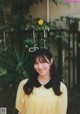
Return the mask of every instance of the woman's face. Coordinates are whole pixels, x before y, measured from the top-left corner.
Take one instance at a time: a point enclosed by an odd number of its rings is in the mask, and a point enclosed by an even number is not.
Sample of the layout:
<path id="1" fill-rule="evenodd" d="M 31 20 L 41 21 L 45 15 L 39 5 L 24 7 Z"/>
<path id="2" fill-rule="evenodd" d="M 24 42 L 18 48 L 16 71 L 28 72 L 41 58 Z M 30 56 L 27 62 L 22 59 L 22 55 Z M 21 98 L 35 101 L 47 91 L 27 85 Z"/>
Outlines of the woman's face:
<path id="1" fill-rule="evenodd" d="M 39 76 L 45 76 L 50 75 L 50 67 L 51 61 L 47 60 L 49 59 L 45 57 L 45 59 L 41 57 L 37 57 L 35 62 L 34 65 L 35 70 L 38 72 Z M 46 61 L 45 62 L 45 60 L 46 60 Z"/>

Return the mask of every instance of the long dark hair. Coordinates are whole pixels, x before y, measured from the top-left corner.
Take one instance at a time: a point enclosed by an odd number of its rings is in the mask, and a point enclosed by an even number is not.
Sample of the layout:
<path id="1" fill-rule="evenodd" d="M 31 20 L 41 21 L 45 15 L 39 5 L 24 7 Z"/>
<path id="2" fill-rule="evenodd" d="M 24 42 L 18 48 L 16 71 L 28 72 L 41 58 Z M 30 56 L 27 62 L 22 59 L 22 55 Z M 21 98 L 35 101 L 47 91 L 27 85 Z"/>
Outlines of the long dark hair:
<path id="1" fill-rule="evenodd" d="M 47 49 L 43 48 L 40 48 L 36 50 L 33 54 L 33 59 L 32 57 L 33 62 L 32 63 L 31 74 L 29 79 L 25 85 L 23 87 L 24 91 L 27 95 L 31 94 L 31 93 L 33 90 L 35 84 L 35 80 L 36 78 L 37 80 L 38 74 L 34 68 L 34 64 L 36 60 L 37 57 L 42 58 L 43 58 L 45 62 L 47 62 L 45 58 L 46 56 L 50 62 L 50 59 L 51 61 L 52 56 L 51 52 Z M 53 90 L 56 95 L 61 95 L 62 94 L 60 90 L 60 82 L 57 72 L 56 67 L 54 62 L 53 62 L 50 69 L 50 73 L 52 85 Z"/>

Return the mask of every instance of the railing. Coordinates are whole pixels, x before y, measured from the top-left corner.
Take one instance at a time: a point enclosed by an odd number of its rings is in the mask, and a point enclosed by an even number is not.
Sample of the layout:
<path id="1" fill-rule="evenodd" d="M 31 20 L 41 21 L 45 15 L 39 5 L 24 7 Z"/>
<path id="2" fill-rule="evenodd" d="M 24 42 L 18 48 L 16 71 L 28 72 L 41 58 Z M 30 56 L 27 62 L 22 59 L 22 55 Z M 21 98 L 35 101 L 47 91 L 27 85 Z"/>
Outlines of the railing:
<path id="1" fill-rule="evenodd" d="M 80 32 L 76 31 L 61 30 L 57 29 L 52 29 L 54 30 L 50 30 L 44 31 L 46 30 L 36 31 L 33 30 L 29 31 L 31 30 L 21 31 L 20 33 L 22 38 L 24 38 L 24 37 L 26 38 L 22 40 L 28 39 L 27 38 L 33 39 L 34 43 L 39 47 L 45 47 L 49 49 L 51 49 L 50 47 L 52 44 L 54 49 L 54 44 L 56 44 L 57 50 L 56 48 L 57 54 L 57 62 L 59 78 L 67 84 L 68 88 L 72 88 L 78 86 L 80 86 L 80 75 L 79 77 L 80 71 L 80 64 L 79 60 L 80 56 L 80 40 L 79 35 L 80 37 Z M 11 33 L 5 33 L 3 39 L 5 38 L 5 43 L 5 45 L 7 41 L 6 40 L 7 38 L 8 40 L 9 35 L 13 34 L 12 35 L 14 39 L 15 37 L 18 33 L 19 32 L 13 32 Z M 63 73 L 65 70 L 65 74 Z M 66 67 L 64 70 L 65 65 Z M 6 35 L 6 38 L 5 37 Z"/>

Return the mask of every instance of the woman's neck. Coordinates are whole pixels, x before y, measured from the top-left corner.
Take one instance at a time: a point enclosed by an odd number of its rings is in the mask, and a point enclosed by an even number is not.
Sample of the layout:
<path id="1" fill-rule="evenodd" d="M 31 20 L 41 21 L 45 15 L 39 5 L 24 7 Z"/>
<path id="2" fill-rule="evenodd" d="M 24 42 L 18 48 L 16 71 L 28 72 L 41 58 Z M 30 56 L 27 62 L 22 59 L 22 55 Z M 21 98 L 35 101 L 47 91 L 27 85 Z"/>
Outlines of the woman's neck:
<path id="1" fill-rule="evenodd" d="M 38 81 L 43 85 L 44 85 L 50 81 L 51 77 L 49 76 L 43 76 L 45 77 L 41 76 L 38 76 Z"/>

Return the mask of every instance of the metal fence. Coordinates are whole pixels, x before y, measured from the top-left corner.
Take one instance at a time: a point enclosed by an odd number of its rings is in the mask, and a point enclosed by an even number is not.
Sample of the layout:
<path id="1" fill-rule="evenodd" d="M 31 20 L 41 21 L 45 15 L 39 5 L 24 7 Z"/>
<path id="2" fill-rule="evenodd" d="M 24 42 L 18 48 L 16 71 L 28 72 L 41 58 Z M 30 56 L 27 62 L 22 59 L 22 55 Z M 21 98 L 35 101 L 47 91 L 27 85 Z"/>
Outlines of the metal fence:
<path id="1" fill-rule="evenodd" d="M 45 47 L 49 49 L 50 49 L 50 45 L 54 45 L 54 43 L 56 44 L 57 48 L 57 56 L 58 60 L 57 58 L 58 73 L 61 80 L 63 81 L 64 72 L 65 70 L 65 83 L 67 84 L 68 88 L 72 88 L 79 87 L 80 85 L 80 75 L 79 77 L 80 71 L 80 59 L 79 61 L 80 55 L 80 32 L 78 31 L 72 31 L 64 30 L 54 29 L 56 30 L 52 29 L 54 30 L 49 30 L 45 31 L 47 30 L 35 31 L 33 30 L 29 31 L 31 30 L 22 31 L 21 35 L 22 35 L 23 38 L 25 35 L 25 39 L 29 38 L 32 39 L 33 39 L 34 43 L 39 47 Z M 10 33 L 3 32 L 3 37 L 5 43 L 7 38 L 8 39 L 9 34 L 12 34 Z M 17 33 L 12 33 L 14 37 L 15 37 Z M 66 68 L 64 67 L 65 65 L 66 67 Z"/>

